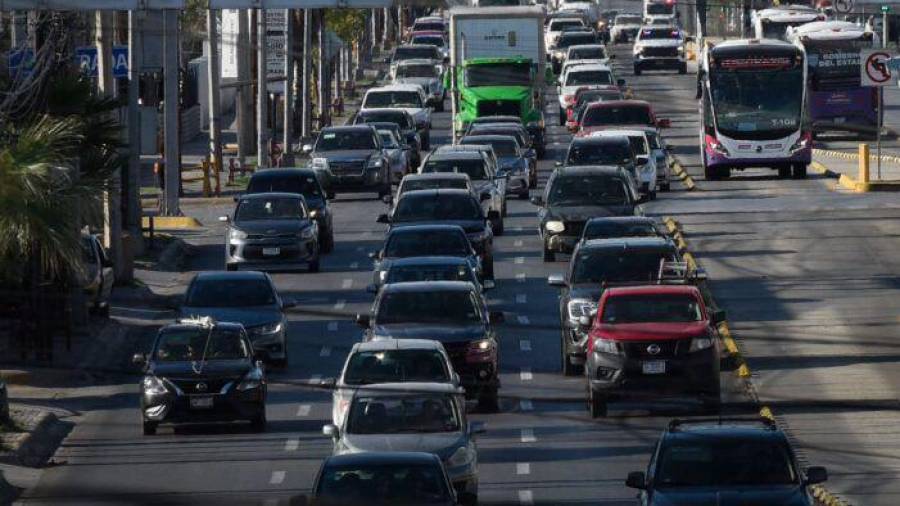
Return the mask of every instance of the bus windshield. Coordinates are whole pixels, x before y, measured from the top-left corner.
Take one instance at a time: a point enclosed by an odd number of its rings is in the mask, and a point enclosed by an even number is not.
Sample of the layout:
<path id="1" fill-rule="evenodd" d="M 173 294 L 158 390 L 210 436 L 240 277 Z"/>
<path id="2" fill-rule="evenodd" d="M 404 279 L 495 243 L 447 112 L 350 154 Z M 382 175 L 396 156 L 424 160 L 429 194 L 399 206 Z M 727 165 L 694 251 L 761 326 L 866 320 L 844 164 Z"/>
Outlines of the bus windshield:
<path id="1" fill-rule="evenodd" d="M 710 78 L 711 93 L 717 128 L 725 136 L 737 139 L 756 140 L 782 138 L 796 131 L 800 126 L 803 97 L 803 70 L 797 67 L 786 70 L 768 70 L 754 69 L 738 71 L 719 71 L 711 73 Z M 772 94 L 771 90 L 780 90 Z"/>
<path id="2" fill-rule="evenodd" d="M 873 47 L 871 37 L 867 40 L 862 38 L 853 40 L 806 40 L 803 44 L 807 54 L 809 76 L 809 83 L 813 90 L 833 90 L 860 87 L 860 50 Z"/>

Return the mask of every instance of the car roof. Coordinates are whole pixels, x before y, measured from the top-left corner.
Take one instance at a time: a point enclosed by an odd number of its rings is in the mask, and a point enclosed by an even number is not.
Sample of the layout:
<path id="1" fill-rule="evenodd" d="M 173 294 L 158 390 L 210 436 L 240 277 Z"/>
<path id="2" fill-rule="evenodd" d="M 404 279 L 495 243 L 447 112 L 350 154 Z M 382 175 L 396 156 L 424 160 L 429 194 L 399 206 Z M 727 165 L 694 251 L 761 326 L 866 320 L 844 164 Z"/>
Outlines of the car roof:
<path id="1" fill-rule="evenodd" d="M 402 91 L 418 91 L 422 89 L 421 85 L 417 84 L 409 84 L 400 83 L 396 84 L 391 84 L 383 86 L 371 88 L 367 90 L 367 94 L 372 93 L 379 92 Z"/>
<path id="2" fill-rule="evenodd" d="M 475 287 L 471 282 L 465 281 L 413 281 L 411 282 L 403 282 L 386 284 L 381 288 L 381 293 L 400 292 L 406 293 L 413 292 L 428 292 L 445 291 L 468 292 L 475 291 Z"/>
<path id="3" fill-rule="evenodd" d="M 693 285 L 678 285 L 654 284 L 652 285 L 631 286 L 623 287 L 613 287 L 608 289 L 604 294 L 605 297 L 610 297 L 636 295 L 688 295 L 699 298 L 700 294 L 699 289 Z"/>
<path id="4" fill-rule="evenodd" d="M 434 65 L 434 60 L 419 58 L 414 58 L 412 59 L 402 60 L 398 62 L 398 66 L 424 65 Z"/>
<path id="5" fill-rule="evenodd" d="M 404 382 L 400 383 L 382 383 L 357 386 L 355 396 L 393 397 L 399 394 L 416 394 L 425 393 L 456 394 L 462 392 L 461 388 L 452 383 L 422 382 Z"/>
<path id="6" fill-rule="evenodd" d="M 163 332 L 183 330 L 191 330 L 201 328 L 201 324 L 197 322 L 185 321 L 179 321 L 179 322 L 167 324 L 160 327 L 159 332 Z M 232 330 L 237 331 L 245 328 L 241 323 L 222 321 L 211 321 L 216 328 L 226 330 Z"/>
<path id="7" fill-rule="evenodd" d="M 459 225 L 445 224 L 411 224 L 392 228 L 388 231 L 388 235 L 410 233 L 418 233 L 432 231 L 449 231 L 465 233 L 463 228 Z M 413 190 L 415 191 L 405 192 L 404 195 L 421 191 L 428 191 L 426 190 Z M 466 190 L 460 190 L 466 192 Z"/>
<path id="8" fill-rule="evenodd" d="M 239 279 L 252 280 L 267 279 L 267 276 L 262 271 L 202 271 L 195 274 L 194 279 L 199 280 L 230 280 Z M 289 195 L 294 196 L 297 194 L 286 194 Z"/>
<path id="9" fill-rule="evenodd" d="M 431 172 L 427 173 L 414 173 L 403 176 L 403 180 L 441 179 L 453 179 L 470 180 L 470 176 L 466 173 L 446 172 Z"/>
<path id="10" fill-rule="evenodd" d="M 614 135 L 599 136 L 589 135 L 579 136 L 572 139 L 572 145 L 577 144 L 609 144 L 627 142 L 626 135 L 624 134 L 616 134 Z M 622 141 L 616 141 L 616 139 L 622 139 Z"/>
<path id="11" fill-rule="evenodd" d="M 582 138 L 612 137 L 623 136 L 642 136 L 646 135 L 646 132 L 642 130 L 630 129 L 608 129 L 604 130 L 599 130 L 591 132 L 590 135 Z"/>
<path id="12" fill-rule="evenodd" d="M 460 196 L 470 198 L 472 198 L 472 194 L 468 189 L 454 188 L 435 188 L 431 189 L 427 189 L 413 190 L 403 193 L 399 199 L 403 199 L 417 197 L 428 197 L 451 196 Z"/>
<path id="13" fill-rule="evenodd" d="M 252 200 L 271 198 L 288 198 L 302 200 L 305 202 L 305 198 L 302 194 L 287 192 L 263 192 L 259 193 L 245 194 L 239 196 L 239 201 Z"/>
<path id="14" fill-rule="evenodd" d="M 664 435 L 666 440 L 679 439 L 695 439 L 699 436 L 706 438 L 739 439 L 775 439 L 786 442 L 787 438 L 772 420 L 764 418 L 738 417 L 731 418 L 727 417 L 719 417 L 717 418 L 683 419 L 674 419 L 670 421 Z"/>
<path id="15" fill-rule="evenodd" d="M 565 166 L 556 169 L 557 177 L 592 175 L 599 175 L 622 176 L 624 169 L 618 166 L 604 165 L 587 165 L 583 166 Z"/>
<path id="16" fill-rule="evenodd" d="M 371 125 L 377 129 L 384 129 L 399 130 L 400 128 L 398 124 L 393 122 L 369 122 L 368 125 Z"/>
<path id="17" fill-rule="evenodd" d="M 428 44 L 403 44 L 399 46 L 395 49 L 408 48 L 434 48 L 435 46 Z"/>
<path id="18" fill-rule="evenodd" d="M 606 49 L 605 45 L 598 43 L 596 44 L 580 44 L 569 46 L 568 50 L 588 48 L 597 48 Z"/>
<path id="19" fill-rule="evenodd" d="M 416 257 L 410 257 L 400 258 L 393 260 L 389 268 L 401 266 L 419 266 L 426 265 L 451 266 L 468 265 L 466 259 L 462 257 L 442 256 L 418 256 Z"/>
<path id="20" fill-rule="evenodd" d="M 452 149 L 446 149 L 442 150 L 437 150 L 428 156 L 428 161 L 439 160 L 468 159 L 475 159 L 482 160 L 481 152 L 483 149 L 462 150 Z"/>
<path id="21" fill-rule="evenodd" d="M 358 111 L 357 115 L 364 115 L 380 113 L 389 112 L 411 116 L 408 112 L 403 109 L 397 108 L 384 107 L 380 108 L 372 108 L 362 109 Z M 333 126 L 328 128 L 334 128 Z"/>
<path id="22" fill-rule="evenodd" d="M 482 140 L 487 142 L 509 140 L 517 142 L 516 136 L 511 135 L 489 134 L 480 134 L 474 133 L 472 134 L 466 135 L 462 138 L 463 140 L 468 139 Z M 475 143 L 476 145 L 479 143 Z"/>
<path id="23" fill-rule="evenodd" d="M 586 224 L 605 222 L 604 223 L 612 222 L 617 223 L 647 223 L 655 226 L 657 223 L 655 219 L 651 217 L 639 216 L 609 216 L 607 217 L 594 217 L 589 219 Z"/>
<path id="24" fill-rule="evenodd" d="M 600 63 L 580 63 L 576 64 L 573 64 L 568 70 L 569 73 L 573 73 L 581 71 L 600 70 L 606 70 L 611 72 L 611 68 L 608 64 Z M 582 61 L 580 60 L 573 60 L 576 61 Z"/>
<path id="25" fill-rule="evenodd" d="M 255 171 L 251 176 L 251 181 L 255 179 L 266 179 L 279 178 L 289 176 L 315 176 L 315 172 L 313 169 L 304 167 L 287 167 L 285 168 L 268 168 Z"/>
<path id="26" fill-rule="evenodd" d="M 620 100 L 601 102 L 591 104 L 590 108 L 598 108 L 602 107 L 607 108 L 627 106 L 639 106 L 647 108 L 651 108 L 649 102 L 641 100 L 624 99 Z"/>
<path id="27" fill-rule="evenodd" d="M 469 126 L 471 131 L 478 130 L 496 129 L 507 130 L 516 130 L 518 133 L 526 130 L 524 126 L 520 123 L 506 122 L 482 122 L 480 123 L 473 123 Z M 472 133 L 468 135 L 476 135 Z"/>
<path id="28" fill-rule="evenodd" d="M 623 238 L 590 239 L 581 243 L 581 248 L 592 249 L 672 249 L 676 248 L 669 238 L 663 237 L 625 237 Z"/>
<path id="29" fill-rule="evenodd" d="M 323 128 L 320 134 L 327 132 L 348 132 L 366 130 L 371 130 L 375 128 L 368 124 L 356 124 L 354 125 L 332 126 Z"/>
<path id="30" fill-rule="evenodd" d="M 434 350 L 443 349 L 443 345 L 439 341 L 424 339 L 404 339 L 382 338 L 358 343 L 354 347 L 356 351 L 370 351 L 393 350 Z"/>
<path id="31" fill-rule="evenodd" d="M 436 454 L 420 452 L 362 452 L 358 453 L 328 456 L 323 463 L 323 467 L 349 467 L 363 465 L 388 465 L 392 464 L 405 465 L 440 465 L 440 460 Z"/>

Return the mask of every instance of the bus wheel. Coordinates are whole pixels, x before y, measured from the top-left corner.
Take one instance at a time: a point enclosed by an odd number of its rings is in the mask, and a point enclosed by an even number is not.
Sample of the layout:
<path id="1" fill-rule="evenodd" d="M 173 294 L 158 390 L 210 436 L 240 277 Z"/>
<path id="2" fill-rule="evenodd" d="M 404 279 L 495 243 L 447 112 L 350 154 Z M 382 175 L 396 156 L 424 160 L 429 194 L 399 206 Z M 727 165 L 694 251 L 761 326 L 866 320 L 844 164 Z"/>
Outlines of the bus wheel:
<path id="1" fill-rule="evenodd" d="M 793 169 L 793 179 L 805 179 L 807 175 L 807 165 L 802 163 L 794 164 Z"/>
<path id="2" fill-rule="evenodd" d="M 791 176 L 791 168 L 788 164 L 783 166 L 779 166 L 778 169 L 778 177 L 783 179 Z"/>

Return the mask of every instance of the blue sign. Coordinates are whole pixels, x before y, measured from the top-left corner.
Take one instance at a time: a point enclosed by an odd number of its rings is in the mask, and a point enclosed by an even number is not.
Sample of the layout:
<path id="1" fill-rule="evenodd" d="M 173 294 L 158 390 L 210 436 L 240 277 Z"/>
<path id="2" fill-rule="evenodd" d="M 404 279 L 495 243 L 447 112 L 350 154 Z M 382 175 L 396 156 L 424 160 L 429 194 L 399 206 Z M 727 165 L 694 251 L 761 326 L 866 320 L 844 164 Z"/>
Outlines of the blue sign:
<path id="1" fill-rule="evenodd" d="M 26 48 L 27 49 L 15 50 L 11 50 L 8 54 L 8 66 L 9 72 L 12 77 L 18 77 L 18 73 L 21 71 L 25 73 L 23 76 L 28 76 L 33 72 L 35 55 L 32 49 Z"/>
<path id="2" fill-rule="evenodd" d="M 97 48 L 93 46 L 76 48 L 75 52 L 78 63 L 84 73 L 89 76 L 93 77 L 97 77 Z M 112 72 L 114 78 L 126 78 L 128 75 L 128 46 L 114 46 L 112 49 Z"/>

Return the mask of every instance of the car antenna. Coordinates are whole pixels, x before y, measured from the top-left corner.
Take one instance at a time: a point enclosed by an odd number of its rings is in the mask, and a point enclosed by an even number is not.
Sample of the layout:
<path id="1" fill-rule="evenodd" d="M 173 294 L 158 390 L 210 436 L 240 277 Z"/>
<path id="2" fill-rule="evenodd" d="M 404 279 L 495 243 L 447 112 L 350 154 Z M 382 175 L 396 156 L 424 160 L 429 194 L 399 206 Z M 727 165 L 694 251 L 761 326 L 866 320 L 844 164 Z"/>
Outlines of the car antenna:
<path id="1" fill-rule="evenodd" d="M 199 323 L 208 329 L 203 351 L 202 355 L 201 355 L 199 367 L 196 360 L 192 362 L 192 369 L 195 374 L 201 375 L 206 362 L 206 357 L 214 327 L 212 319 L 209 317 L 203 317 L 199 319 Z"/>

